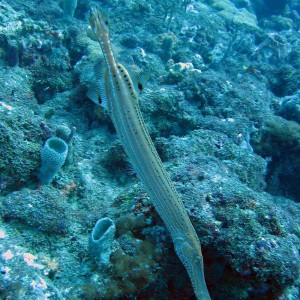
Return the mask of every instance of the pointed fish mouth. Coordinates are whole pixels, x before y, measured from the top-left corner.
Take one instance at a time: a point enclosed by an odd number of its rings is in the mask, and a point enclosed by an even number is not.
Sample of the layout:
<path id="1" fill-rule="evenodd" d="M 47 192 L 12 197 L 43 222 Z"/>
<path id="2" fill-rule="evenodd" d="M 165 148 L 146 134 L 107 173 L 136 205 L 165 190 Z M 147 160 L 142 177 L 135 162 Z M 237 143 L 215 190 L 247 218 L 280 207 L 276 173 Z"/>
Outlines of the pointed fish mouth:
<path id="1" fill-rule="evenodd" d="M 90 3 L 89 8 L 88 16 L 89 22 L 91 26 L 93 31 L 95 32 L 96 26 L 97 12 L 98 8 L 96 4 L 94 3 Z"/>
<path id="2" fill-rule="evenodd" d="M 98 14 L 98 10 L 100 9 L 98 5 L 97 4 L 92 2 L 92 3 L 89 4 L 89 17 L 94 17 Z"/>
<path id="3" fill-rule="evenodd" d="M 90 3 L 89 8 L 88 16 L 89 22 L 95 35 L 99 37 L 100 33 L 109 33 L 109 23 L 108 18 L 105 12 L 100 8 L 98 4 L 94 3 Z"/>

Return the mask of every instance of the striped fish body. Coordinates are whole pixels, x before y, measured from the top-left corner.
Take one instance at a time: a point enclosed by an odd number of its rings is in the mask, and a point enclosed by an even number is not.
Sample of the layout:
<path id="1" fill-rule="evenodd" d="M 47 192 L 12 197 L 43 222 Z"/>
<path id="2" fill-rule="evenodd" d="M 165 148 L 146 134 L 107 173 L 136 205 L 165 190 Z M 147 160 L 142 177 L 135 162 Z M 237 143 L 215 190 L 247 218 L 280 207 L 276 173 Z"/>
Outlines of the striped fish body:
<path id="1" fill-rule="evenodd" d="M 121 142 L 131 162 L 136 173 L 143 183 L 157 211 L 171 234 L 177 254 L 186 268 L 191 279 L 197 299 L 201 299 L 205 300 L 210 299 L 204 279 L 203 262 L 200 243 L 182 202 L 160 159 L 145 125 L 138 103 L 138 96 L 130 76 L 124 66 L 116 62 L 112 49 L 109 36 L 108 20 L 104 13 L 96 6 L 91 6 L 89 19 L 92 28 L 102 49 L 106 67 L 104 76 L 105 88 L 104 95 L 106 99 L 109 113 L 111 117 Z"/>

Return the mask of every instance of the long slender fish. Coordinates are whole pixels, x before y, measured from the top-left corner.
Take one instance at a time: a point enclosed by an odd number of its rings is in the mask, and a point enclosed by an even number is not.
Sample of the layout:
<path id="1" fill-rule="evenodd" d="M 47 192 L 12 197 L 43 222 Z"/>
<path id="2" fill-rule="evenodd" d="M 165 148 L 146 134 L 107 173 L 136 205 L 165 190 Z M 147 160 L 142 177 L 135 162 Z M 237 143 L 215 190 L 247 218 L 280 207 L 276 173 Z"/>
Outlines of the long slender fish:
<path id="1" fill-rule="evenodd" d="M 176 252 L 186 269 L 192 282 L 195 294 L 197 299 L 206 300 L 210 299 L 204 277 L 203 260 L 200 243 L 195 230 L 190 220 L 183 204 L 160 159 L 145 125 L 138 103 L 138 94 L 128 72 L 123 65 L 117 63 L 111 46 L 109 31 L 109 22 L 105 13 L 95 4 L 91 4 L 89 14 L 89 19 L 91 27 L 101 47 L 103 54 L 105 63 L 104 84 L 104 96 L 107 102 L 108 110 L 122 144 L 130 160 L 137 175 L 141 180 L 157 211 L 163 220 L 171 235 Z"/>

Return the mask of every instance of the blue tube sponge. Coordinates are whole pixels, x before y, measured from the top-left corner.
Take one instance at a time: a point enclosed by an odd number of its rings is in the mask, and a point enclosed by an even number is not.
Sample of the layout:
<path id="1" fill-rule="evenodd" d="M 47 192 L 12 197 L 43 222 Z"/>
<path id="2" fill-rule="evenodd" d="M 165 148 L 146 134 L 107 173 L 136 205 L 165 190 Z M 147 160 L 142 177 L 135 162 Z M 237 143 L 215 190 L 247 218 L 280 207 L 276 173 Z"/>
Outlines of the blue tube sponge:
<path id="1" fill-rule="evenodd" d="M 68 146 L 65 141 L 61 139 L 56 137 L 52 137 L 47 140 L 41 152 L 41 166 L 39 174 L 39 179 L 42 184 L 50 184 L 56 174 L 60 169 L 64 163 L 67 156 L 68 150 Z"/>
<path id="2" fill-rule="evenodd" d="M 105 264 L 108 264 L 111 252 L 111 247 L 115 234 L 116 228 L 114 222 L 110 218 L 104 217 L 106 218 L 99 219 L 93 229 L 89 241 L 89 250 L 90 254 L 94 260 Z"/>

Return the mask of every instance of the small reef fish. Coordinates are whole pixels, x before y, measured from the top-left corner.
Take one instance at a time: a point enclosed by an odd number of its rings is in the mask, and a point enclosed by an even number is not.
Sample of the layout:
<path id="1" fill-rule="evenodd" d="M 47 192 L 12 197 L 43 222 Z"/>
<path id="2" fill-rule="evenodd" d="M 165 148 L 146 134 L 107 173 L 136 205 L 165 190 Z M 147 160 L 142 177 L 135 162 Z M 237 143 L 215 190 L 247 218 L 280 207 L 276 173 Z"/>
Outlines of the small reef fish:
<path id="1" fill-rule="evenodd" d="M 129 158 L 138 177 L 143 183 L 148 194 L 153 202 L 155 208 L 163 220 L 171 235 L 176 252 L 186 269 L 192 282 L 195 294 L 198 300 L 206 300 L 210 299 L 204 277 L 203 260 L 199 239 L 182 202 L 160 159 L 146 127 L 139 107 L 138 98 L 138 92 L 128 72 L 124 66 L 116 61 L 112 48 L 110 40 L 109 21 L 105 13 L 95 4 L 91 4 L 89 14 L 89 19 L 91 27 L 101 47 L 103 53 L 105 68 L 104 75 L 104 84 L 102 89 L 101 98 L 107 102 L 107 108 L 122 144 Z"/>

